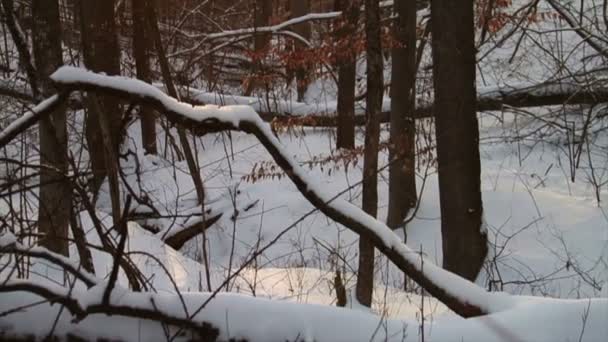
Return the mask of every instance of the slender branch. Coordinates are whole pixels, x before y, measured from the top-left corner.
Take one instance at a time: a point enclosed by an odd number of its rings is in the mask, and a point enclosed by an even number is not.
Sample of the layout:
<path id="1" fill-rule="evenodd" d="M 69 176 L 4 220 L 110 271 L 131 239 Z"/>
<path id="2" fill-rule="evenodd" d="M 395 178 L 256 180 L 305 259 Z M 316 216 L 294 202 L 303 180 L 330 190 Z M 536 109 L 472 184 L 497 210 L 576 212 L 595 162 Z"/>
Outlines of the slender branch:
<path id="1" fill-rule="evenodd" d="M 19 54 L 19 61 L 25 69 L 31 88 L 34 99 L 40 99 L 39 83 L 36 71 L 32 62 L 32 58 L 27 44 L 27 40 L 14 16 L 13 0 L 1 0 L 4 10 L 6 22 L 14 42 Z"/>
<path id="2" fill-rule="evenodd" d="M 600 54 L 607 58 L 608 58 L 608 47 L 602 45 L 594 35 L 588 31 L 578 23 L 576 18 L 559 2 L 555 0 L 547 0 L 548 3 L 558 12 L 577 34 L 595 50 Z"/>

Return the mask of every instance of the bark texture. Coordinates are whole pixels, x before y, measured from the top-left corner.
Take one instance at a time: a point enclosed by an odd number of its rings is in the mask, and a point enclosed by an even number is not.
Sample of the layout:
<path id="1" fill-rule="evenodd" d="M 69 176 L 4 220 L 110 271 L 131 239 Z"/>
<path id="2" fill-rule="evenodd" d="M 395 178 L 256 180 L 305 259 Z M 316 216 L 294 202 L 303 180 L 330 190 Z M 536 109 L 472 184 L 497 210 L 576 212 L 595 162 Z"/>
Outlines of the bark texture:
<path id="1" fill-rule="evenodd" d="M 436 123 L 436 132 L 442 230 L 443 264 L 444 268 L 472 281 L 477 277 L 487 253 L 487 236 L 482 227 L 483 211 L 480 182 L 479 133 L 476 112 L 476 87 L 473 0 L 432 0 L 431 5 L 433 64 L 435 99 L 434 111 Z"/>
<path id="2" fill-rule="evenodd" d="M 415 207 L 417 196 L 415 174 L 415 116 L 416 48 L 416 2 L 408 0 L 396 0 L 394 6 L 396 17 L 393 24 L 394 47 L 392 49 L 392 71 L 390 129 L 390 139 L 389 158 L 391 162 L 389 169 L 389 197 L 387 221 L 387 225 L 392 228 L 397 228 L 403 223 L 408 212 Z"/>
<path id="3" fill-rule="evenodd" d="M 254 27 L 265 27 L 270 25 L 270 19 L 272 15 L 272 0 L 255 0 L 254 16 Z M 264 52 L 268 47 L 270 42 L 271 34 L 267 33 L 260 33 L 255 35 L 254 40 L 254 48 L 256 53 Z"/>
<path id="4" fill-rule="evenodd" d="M 355 112 L 356 62 L 357 52 L 354 46 L 355 35 L 359 18 L 359 1 L 335 0 L 335 11 L 342 11 L 343 15 L 336 23 L 337 27 L 336 32 L 337 47 L 335 52 L 337 57 L 336 61 L 338 72 L 337 119 L 337 138 L 336 147 L 341 148 L 352 149 L 355 145 Z"/>
<path id="5" fill-rule="evenodd" d="M 68 232 L 72 202 L 72 196 L 71 185 L 66 176 L 68 167 L 67 152 L 66 106 L 61 106 L 49 116 L 39 122 L 40 163 L 44 166 L 41 170 L 40 181 L 38 224 L 39 231 L 43 236 L 40 241 L 41 245 L 54 252 L 67 256 L 69 255 Z M 32 2 L 32 38 L 34 59 L 41 93 L 46 97 L 51 96 L 55 91 L 49 76 L 62 65 L 61 27 L 60 22 L 58 1 L 54 0 Z"/>
<path id="6" fill-rule="evenodd" d="M 378 204 L 377 181 L 379 138 L 380 125 L 379 116 L 381 111 L 383 94 L 383 65 L 381 43 L 380 11 L 378 1 L 372 0 L 365 0 L 365 23 L 367 46 L 367 87 L 366 110 L 366 129 L 364 153 L 362 202 L 363 210 L 371 216 L 376 217 Z M 374 244 L 362 235 L 359 241 L 359 264 L 356 291 L 357 299 L 362 305 L 371 306 L 373 289 L 374 267 Z"/>
<path id="7" fill-rule="evenodd" d="M 300 41 L 295 41 L 295 55 L 296 63 L 295 74 L 297 85 L 297 101 L 302 102 L 308 88 L 311 66 L 304 53 L 304 51 L 307 47 Z M 300 17 L 310 13 L 310 0 L 290 0 L 291 16 L 294 17 Z M 293 31 L 297 34 L 308 40 L 311 38 L 311 27 L 309 22 L 305 22 L 294 25 Z"/>
<path id="8" fill-rule="evenodd" d="M 116 32 L 114 17 L 114 0 L 79 0 L 80 8 L 82 43 L 85 66 L 92 71 L 103 72 L 109 75 L 120 75 L 120 52 Z M 86 129 L 86 135 L 93 174 L 92 184 L 94 192 L 97 192 L 107 174 L 102 132 L 99 128 L 99 120 L 93 99 L 86 99 L 87 110 Z M 111 97 L 101 96 L 99 102 L 100 112 L 107 116 L 110 125 L 111 143 L 117 155 L 122 136 L 121 119 L 121 110 L 118 102 Z"/>
<path id="9" fill-rule="evenodd" d="M 149 0 L 132 0 L 133 39 L 133 50 L 136 66 L 137 78 L 151 84 L 152 78 L 150 63 L 150 57 L 152 50 L 152 39 L 149 28 L 146 24 L 146 7 L 151 5 Z M 140 118 L 142 134 L 142 144 L 147 154 L 157 154 L 156 127 L 154 112 L 147 107 L 140 107 Z"/>

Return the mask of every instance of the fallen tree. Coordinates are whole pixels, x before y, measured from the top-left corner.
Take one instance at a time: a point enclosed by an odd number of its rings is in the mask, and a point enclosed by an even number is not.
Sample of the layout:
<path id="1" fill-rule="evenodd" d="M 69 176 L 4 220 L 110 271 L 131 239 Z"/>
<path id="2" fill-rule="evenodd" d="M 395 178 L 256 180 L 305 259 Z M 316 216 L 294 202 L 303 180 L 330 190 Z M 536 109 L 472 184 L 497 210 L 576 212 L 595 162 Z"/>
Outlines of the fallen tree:
<path id="1" fill-rule="evenodd" d="M 477 112 L 498 111 L 509 107 L 522 108 L 527 108 L 562 105 L 594 104 L 608 102 L 608 87 L 598 85 L 591 86 L 574 82 L 551 81 L 540 84 L 520 87 L 510 86 L 492 89 L 480 89 L 478 94 L 477 107 Z M 298 125 L 310 127 L 335 127 L 337 123 L 337 113 L 325 114 L 287 115 L 283 113 L 261 112 L 261 117 L 266 121 L 281 125 Z M 433 111 L 432 102 L 416 106 L 415 118 L 419 119 L 433 117 Z M 365 125 L 365 115 L 359 112 L 355 117 L 355 124 L 359 126 Z M 390 122 L 390 112 L 384 110 L 380 116 L 381 123 L 386 123 Z"/>
<path id="2" fill-rule="evenodd" d="M 573 78 L 548 81 L 539 84 L 517 85 L 478 89 L 477 112 L 498 111 L 508 107 L 527 108 L 550 106 L 593 104 L 608 102 L 608 89 L 603 82 L 592 83 L 578 82 Z M 265 104 L 255 97 L 225 95 L 203 92 L 189 87 L 182 95 L 182 100 L 192 105 L 248 105 L 253 107 L 264 121 L 271 122 L 275 125 L 299 125 L 309 127 L 335 127 L 337 123 L 337 115 L 334 108 L 329 108 L 321 112 L 313 105 L 285 101 L 273 104 Z M 0 81 L 0 95 L 10 96 L 25 101 L 33 102 L 33 97 L 26 89 L 19 87 L 15 88 L 8 86 L 8 82 Z M 433 113 L 433 104 L 429 103 L 417 104 L 415 118 L 420 119 L 432 117 Z M 364 109 L 355 114 L 355 124 L 362 127 L 365 123 Z M 380 115 L 381 123 L 389 123 L 390 111 L 383 111 Z M 72 107 L 78 108 L 81 104 L 74 98 L 70 101 Z M 276 105 L 277 108 L 268 108 Z M 160 89 L 165 88 L 159 84 Z"/>

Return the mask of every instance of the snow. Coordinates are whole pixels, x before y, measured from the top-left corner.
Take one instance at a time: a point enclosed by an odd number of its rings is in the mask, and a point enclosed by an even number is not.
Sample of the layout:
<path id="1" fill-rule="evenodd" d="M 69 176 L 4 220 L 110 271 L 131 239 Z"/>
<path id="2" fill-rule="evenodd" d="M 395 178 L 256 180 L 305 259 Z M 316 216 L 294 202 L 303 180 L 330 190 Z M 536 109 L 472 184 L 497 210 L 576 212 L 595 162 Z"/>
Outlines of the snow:
<path id="1" fill-rule="evenodd" d="M 310 164 L 311 160 L 331 156 L 334 138 L 329 130 L 305 130 L 274 135 L 254 112 L 267 110 L 265 102 L 253 97 L 226 96 L 189 89 L 189 94 L 210 105 L 193 107 L 176 101 L 142 82 L 65 67 L 53 75 L 59 83 L 80 82 L 97 84 L 152 97 L 171 110 L 200 122 L 215 118 L 236 127 L 246 121 L 256 125 L 313 191 L 333 206 L 369 226 L 382 240 L 424 271 L 428 277 L 492 312 L 484 317 L 462 319 L 429 296 L 410 286 L 403 292 L 402 273 L 383 258 L 378 256 L 373 308 L 364 310 L 352 298 L 357 255 L 355 234 L 318 213 L 305 218 L 220 289 L 225 279 L 283 230 L 311 210 L 311 206 L 286 177 L 248 181 L 244 177 L 262 161 L 273 164 L 265 150 L 253 136 L 237 132 L 200 138 L 195 141 L 212 213 L 225 213 L 208 232 L 209 267 L 200 259 L 201 237 L 177 252 L 162 242 L 163 235 L 177 232 L 201 217 L 185 162 L 172 163 L 157 157 L 142 155 L 138 124 L 129 127 L 129 147 L 139 159 L 139 177 L 132 156 L 120 161 L 128 181 L 138 194 L 147 194 L 162 216 L 176 214 L 182 217 L 140 220 L 160 229 L 156 235 L 142 229 L 138 223 L 130 222 L 127 251 L 155 288 L 149 293 L 131 293 L 122 271 L 111 297 L 113 304 L 151 309 L 150 299 L 164 312 L 186 318 L 177 291 L 184 297 L 190 315 L 211 297 L 204 282 L 208 270 L 212 289 L 221 290 L 195 318 L 220 328 L 220 340 L 246 337 L 253 341 L 305 340 L 316 341 L 421 341 L 421 329 L 427 341 L 604 341 L 608 333 L 608 193 L 604 184 L 597 197 L 589 180 L 592 161 L 602 182 L 606 183 L 606 118 L 597 120 L 589 130 L 594 138 L 588 162 L 583 154 L 575 183 L 570 181 L 567 152 L 572 146 L 564 138 L 567 133 L 580 136 L 583 118 L 574 114 L 562 118 L 576 125 L 575 133 L 561 129 L 562 119 L 548 116 L 550 109 L 535 109 L 529 116 L 500 111 L 480 117 L 484 220 L 490 242 L 489 261 L 474 285 L 433 266 L 442 261 L 437 178 L 432 167 L 418 212 L 408 227 L 408 248 L 401 243 L 402 233 L 389 231 L 384 224 L 360 212 L 360 186 L 341 193 L 361 179 L 360 166 L 340 163 Z M 139 341 L 167 341 L 163 327 L 153 321 L 95 314 L 77 321 L 58 305 L 43 303 L 4 316 L 5 311 L 41 301 L 30 292 L 0 293 L 0 340 L 15 334 L 31 334 L 43 338 L 52 330 L 55 317 L 59 317 L 55 331 L 59 335 Z M 513 46 L 507 43 L 479 64 L 486 86 L 478 86 L 480 97 L 497 95 L 553 78 L 545 56 L 529 47 L 524 57 L 508 65 Z M 76 299 L 83 308 L 100 302 L 112 264 L 112 257 L 93 248 L 97 284 L 89 289 L 78 282 L 70 294 L 62 272 L 39 258 L 30 259 L 30 281 Z M 298 103 L 280 99 L 276 108 L 293 115 L 335 112 L 335 102 L 319 82 L 312 85 L 307 98 L 317 102 Z M 349 297 L 348 309 L 335 308 L 334 270 L 341 269 Z M 96 206 L 105 229 L 112 226 L 105 184 Z M 87 213 L 79 214 L 90 244 L 101 245 Z M 565 83 L 535 89 L 536 94 L 557 93 L 577 83 Z M 379 184 L 379 219 L 386 215 L 386 184 Z M 575 52 L 566 60 L 567 69 L 578 70 L 582 53 Z M 12 233 L 0 235 L 0 248 L 18 243 Z M 428 122 L 421 120 L 419 142 L 424 145 L 424 134 L 433 134 Z M 0 214 L 7 215 L 20 205 L 0 202 Z M 77 251 L 71 246 L 71 259 L 63 260 L 77 266 Z M 133 211 L 149 214 L 149 208 L 140 204 Z M 11 259 L 5 254 L 0 255 L 0 269 Z M 0 270 L 0 282 L 7 280 L 9 269 Z M 575 46 L 579 40 L 566 38 L 563 43 Z M 14 275 L 6 284 L 24 283 Z M 26 210 L 30 217 L 36 217 L 36 208 Z M 23 242 L 22 248 L 42 251 Z M 249 212 L 243 210 L 251 203 L 257 203 Z M 386 164 L 386 155 L 381 155 L 380 165 Z M 487 293 L 481 287 L 503 292 Z M 36 193 L 27 198 L 35 203 Z M 145 254 L 153 255 L 164 267 Z M 231 202 L 236 200 L 238 216 Z"/>
<path id="2" fill-rule="evenodd" d="M 245 338 L 250 341 L 282 341 L 286 338 L 309 341 L 419 341 L 419 323 L 413 320 L 395 320 L 360 311 L 317 305 L 305 305 L 226 293 L 219 294 L 205 305 L 210 294 L 194 293 L 182 293 L 187 312 L 191 314 L 204 305 L 203 309 L 191 319 L 195 321 L 206 321 L 220 330 L 219 341 Z M 602 341 L 608 332 L 604 318 L 608 317 L 608 299 L 595 299 L 569 301 L 531 298 L 522 301 L 516 308 L 487 316 L 467 320 L 459 318 L 441 318 L 424 326 L 426 337 L 431 340 L 448 341 L 476 340 L 493 341 L 555 341 L 556 336 L 565 341 L 578 340 L 582 335 L 585 341 Z M 115 339 L 143 339 L 152 341 L 165 339 L 160 325 L 124 317 L 93 315 L 77 322 L 72 321 L 65 312 L 57 313 L 58 308 L 42 304 L 35 309 L 16 313 L 11 321 L 0 320 L 0 325 L 6 333 L 26 332 L 43 338 L 48 332 L 48 325 L 42 324 L 33 326 L 29 323 L 41 314 L 50 317 L 60 316 L 57 332 L 71 331 L 78 336 L 96 336 Z M 150 309 L 155 302 L 154 309 L 183 318 L 188 317 L 175 296 L 158 294 L 130 293 L 123 291 L 120 296 L 112 296 L 111 303 L 115 305 Z M 2 311 L 20 304 L 38 301 L 35 296 L 21 292 L 18 296 L 4 297 L 0 305 Z M 84 306 L 93 304 L 100 296 L 100 286 L 83 293 L 74 290 L 73 296 Z M 534 317 L 533 323 L 528 319 Z"/>
<path id="3" fill-rule="evenodd" d="M 259 120 L 259 117 L 250 106 L 229 106 L 221 107 L 213 105 L 197 106 L 193 106 L 186 104 L 167 96 L 160 90 L 142 81 L 126 77 L 116 76 L 108 76 L 96 73 L 79 68 L 67 66 L 63 66 L 51 75 L 51 79 L 60 84 L 80 83 L 91 84 L 114 89 L 126 92 L 135 96 L 147 96 L 155 99 L 161 102 L 168 110 L 179 113 L 184 116 L 190 119 L 201 122 L 210 119 L 218 119 L 224 122 L 228 122 L 237 128 L 241 120 Z"/>
<path id="4" fill-rule="evenodd" d="M 20 117 L 15 120 L 6 127 L 0 132 L 0 141 L 4 140 L 15 132 L 16 130 L 27 122 L 31 120 L 42 111 L 46 110 L 50 106 L 54 105 L 60 95 L 54 95 L 42 101 L 32 109 L 28 111 Z"/>

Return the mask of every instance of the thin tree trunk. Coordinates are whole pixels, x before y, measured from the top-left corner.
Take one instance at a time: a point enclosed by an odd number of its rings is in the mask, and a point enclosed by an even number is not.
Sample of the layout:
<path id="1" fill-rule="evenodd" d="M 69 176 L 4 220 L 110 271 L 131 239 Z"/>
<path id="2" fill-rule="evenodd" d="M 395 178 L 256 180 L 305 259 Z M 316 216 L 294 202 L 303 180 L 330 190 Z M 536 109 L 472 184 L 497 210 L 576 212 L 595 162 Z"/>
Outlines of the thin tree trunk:
<path id="1" fill-rule="evenodd" d="M 162 42 L 160 32 L 158 28 L 157 18 L 154 6 L 149 6 L 147 16 L 148 23 L 152 29 L 152 33 L 154 38 L 157 55 L 161 68 L 163 79 L 169 95 L 179 100 L 181 99 L 173 81 L 169 65 Z M 182 125 L 177 125 L 178 134 L 190 174 L 195 187 L 198 201 L 201 207 L 201 213 L 203 213 L 202 222 L 203 227 L 207 224 L 207 219 L 204 214 L 205 212 L 205 191 L 198 165 L 187 138 L 186 131 Z M 211 278 L 209 266 L 207 247 L 207 239 L 205 231 L 203 229 L 202 234 L 203 241 L 202 244 L 202 250 L 206 276 L 207 290 L 212 292 Z"/>
<path id="2" fill-rule="evenodd" d="M 69 256 L 68 229 L 72 203 L 72 194 L 71 185 L 66 175 L 68 169 L 67 150 L 66 107 L 62 106 L 51 115 L 40 122 L 39 126 L 40 156 L 41 165 L 48 166 L 41 169 L 40 182 L 38 225 L 39 232 L 44 235 L 40 244 L 52 251 Z M 49 77 L 54 71 L 62 65 L 61 30 L 58 1 L 54 0 L 32 2 L 33 42 L 33 51 L 36 69 L 42 95 L 48 97 L 55 93 Z"/>
<path id="3" fill-rule="evenodd" d="M 272 13 L 272 0 L 255 0 L 254 17 L 254 28 L 269 26 Z M 254 38 L 254 48 L 256 53 L 261 53 L 265 51 L 268 47 L 271 39 L 271 34 L 267 33 L 259 33 Z"/>
<path id="4" fill-rule="evenodd" d="M 82 42 L 85 67 L 93 71 L 102 72 L 111 75 L 120 75 L 120 52 L 118 44 L 114 19 L 114 0 L 80 0 Z M 94 108 L 95 104 L 87 99 L 86 135 L 93 172 L 93 188 L 96 193 L 107 175 L 103 140 L 96 111 Z M 121 110 L 117 100 L 107 96 L 99 97 L 100 112 L 107 116 L 110 124 L 111 143 L 117 155 L 122 138 L 121 117 Z"/>
<path id="5" fill-rule="evenodd" d="M 393 35 L 395 39 L 395 45 L 392 49 L 392 71 L 390 129 L 390 138 L 389 159 L 392 163 L 389 167 L 389 195 L 387 225 L 394 229 L 400 226 L 404 221 L 409 210 L 415 207 L 417 197 L 415 176 L 415 120 L 414 116 L 415 108 L 416 56 L 416 2 L 409 0 L 396 0 L 394 4 L 396 18 L 393 24 Z"/>
<path id="6" fill-rule="evenodd" d="M 473 0 L 432 0 L 431 5 L 433 63 L 435 98 L 434 110 L 436 122 L 436 129 L 443 251 L 443 264 L 444 268 L 470 280 L 477 277 L 487 253 L 487 236 L 482 226 L 482 201 L 480 187 L 479 133 L 476 112 L 476 89 Z"/>
<path id="7" fill-rule="evenodd" d="M 263 60 L 268 51 L 270 44 L 271 34 L 267 33 L 256 33 L 254 37 L 254 52 L 251 65 L 251 76 L 247 79 L 246 88 L 244 92 L 244 96 L 250 96 L 257 87 L 262 83 L 267 88 L 267 83 L 263 78 L 262 72 L 263 68 Z M 272 4 L 271 0 L 254 0 L 253 8 L 254 22 L 254 28 L 269 26 L 270 22 L 270 18 L 272 14 Z M 263 79 L 258 79 L 260 77 Z"/>
<path id="8" fill-rule="evenodd" d="M 40 100 L 40 94 L 38 76 L 33 64 L 29 49 L 27 43 L 27 38 L 23 35 L 23 31 L 17 22 L 14 15 L 14 7 L 13 0 L 1 0 L 2 5 L 3 7 L 6 24 L 9 30 L 14 44 L 17 49 L 20 63 L 25 72 L 31 87 L 32 96 L 36 102 Z"/>
<path id="9" fill-rule="evenodd" d="M 79 220 L 78 214 L 72 205 L 72 210 L 70 214 L 70 226 L 77 249 L 79 256 L 80 264 L 83 268 L 83 269 L 92 274 L 95 274 L 95 272 L 92 255 L 90 250 L 87 245 L 86 235 L 82 226 Z"/>
<path id="10" fill-rule="evenodd" d="M 365 24 L 367 44 L 367 87 L 366 110 L 366 129 L 363 174 L 363 197 L 362 201 L 363 211 L 376 218 L 378 204 L 377 181 L 379 136 L 380 127 L 379 120 L 379 115 L 381 111 L 383 92 L 383 67 L 381 43 L 380 11 L 378 0 L 365 0 Z M 358 278 L 356 292 L 358 301 L 364 306 L 371 306 L 373 289 L 374 267 L 374 251 L 373 242 L 361 237 L 359 243 L 359 259 Z"/>
<path id="11" fill-rule="evenodd" d="M 353 149 L 355 144 L 355 110 L 356 64 L 357 52 L 354 46 L 356 29 L 359 17 L 359 1 L 335 0 L 335 7 L 336 11 L 342 11 L 343 15 L 336 24 L 339 25 L 336 36 L 337 40 L 337 52 L 338 82 L 337 109 L 338 114 L 337 123 L 337 139 L 336 146 L 340 148 Z"/>
<path id="12" fill-rule="evenodd" d="M 297 101 L 303 101 L 310 82 L 309 78 L 310 78 L 309 62 L 305 58 L 301 58 L 303 50 L 307 48 L 304 44 L 297 40 L 294 44 L 295 50 L 299 65 L 295 69 L 297 96 Z M 310 0 L 290 0 L 291 16 L 294 17 L 300 17 L 310 13 Z M 311 27 L 309 22 L 304 22 L 293 26 L 293 31 L 297 34 L 308 40 L 311 38 Z"/>
<path id="13" fill-rule="evenodd" d="M 178 93 L 172 78 L 169 64 L 167 59 L 158 28 L 156 12 L 153 6 L 149 6 L 147 9 L 147 15 L 146 17 L 154 39 L 157 55 L 161 67 L 161 71 L 169 96 L 180 99 L 179 93 Z M 204 205 L 205 195 L 204 187 L 196 161 L 188 140 L 185 129 L 181 126 L 178 125 L 177 128 L 179 137 L 187 164 L 190 173 L 194 184 L 199 204 Z"/>
<path id="14" fill-rule="evenodd" d="M 150 56 L 152 41 L 150 35 L 150 31 L 147 27 L 145 18 L 146 7 L 151 5 L 149 0 L 132 0 L 133 37 L 133 50 L 136 66 L 137 78 L 150 84 L 152 80 L 150 65 Z M 156 127 L 155 116 L 153 111 L 145 107 L 140 107 L 140 116 L 142 135 L 142 142 L 144 149 L 147 154 L 157 154 Z"/>

